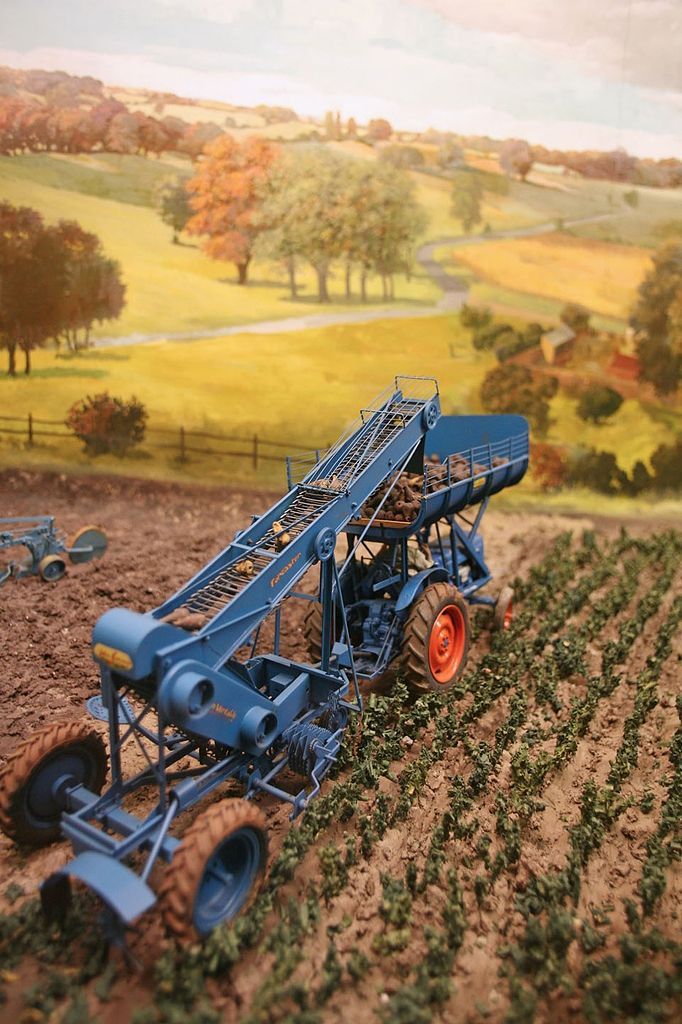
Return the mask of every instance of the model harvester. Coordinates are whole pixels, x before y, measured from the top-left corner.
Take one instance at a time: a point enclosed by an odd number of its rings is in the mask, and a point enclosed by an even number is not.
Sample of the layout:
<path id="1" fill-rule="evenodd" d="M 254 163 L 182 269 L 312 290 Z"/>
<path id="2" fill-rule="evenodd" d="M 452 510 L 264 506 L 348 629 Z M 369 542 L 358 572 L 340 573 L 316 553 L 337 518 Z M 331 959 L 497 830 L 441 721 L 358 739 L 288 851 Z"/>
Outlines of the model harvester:
<path id="1" fill-rule="evenodd" d="M 104 789 L 108 752 L 94 724 L 56 723 L 35 733 L 12 754 L 0 777 L 0 825 L 18 843 L 41 845 L 65 836 L 77 856 L 43 883 L 40 893 L 47 913 L 62 913 L 70 899 L 70 878 L 85 884 L 103 900 L 109 933 L 115 938 L 158 901 L 169 930 L 182 938 L 202 937 L 249 905 L 265 873 L 267 856 L 266 822 L 258 798 L 273 798 L 290 803 L 292 819 L 305 809 L 335 762 L 350 715 L 362 713 L 361 683 L 393 670 L 416 689 L 446 692 L 462 674 L 469 644 L 469 605 L 488 604 L 499 628 L 510 621 L 512 592 L 506 587 L 496 600 L 479 592 L 491 579 L 478 529 L 491 495 L 522 480 L 528 464 L 528 423 L 519 416 L 441 416 L 436 381 L 424 378 L 399 378 L 326 453 L 288 461 L 289 491 L 161 606 L 144 614 L 117 607 L 104 614 L 94 628 L 93 653 L 101 672 L 101 697 L 88 701 L 92 714 L 107 722 L 111 783 Z M 297 662 L 279 655 L 282 602 L 292 598 L 312 601 L 306 619 L 311 664 Z M 212 802 L 177 836 L 183 813 L 229 781 L 232 795 Z M 152 787 L 153 803 L 145 818 L 126 808 L 127 798 L 142 787 Z M 319 565 L 318 598 L 296 592 L 296 585 L 312 566 Z M 136 746 L 145 766 L 129 778 L 123 772 L 124 747 Z M 257 654 L 260 629 L 267 617 L 274 619 L 272 651 Z"/>

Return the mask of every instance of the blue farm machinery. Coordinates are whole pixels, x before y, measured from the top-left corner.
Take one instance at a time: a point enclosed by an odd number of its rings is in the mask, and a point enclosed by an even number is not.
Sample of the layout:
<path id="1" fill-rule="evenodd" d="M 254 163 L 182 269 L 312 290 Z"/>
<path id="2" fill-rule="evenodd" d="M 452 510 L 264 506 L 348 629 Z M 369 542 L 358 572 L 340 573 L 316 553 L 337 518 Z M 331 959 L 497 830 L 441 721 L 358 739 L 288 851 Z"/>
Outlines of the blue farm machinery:
<path id="1" fill-rule="evenodd" d="M 267 869 L 267 833 L 262 801 L 273 798 L 290 804 L 292 819 L 305 809 L 336 760 L 350 716 L 361 713 L 364 681 L 396 672 L 416 690 L 448 691 L 463 671 L 469 645 L 469 607 L 487 604 L 498 627 L 510 621 L 512 594 L 507 587 L 495 599 L 480 592 L 491 580 L 479 528 L 491 495 L 522 480 L 528 464 L 528 423 L 520 416 L 441 416 L 437 383 L 427 378 L 398 378 L 327 452 L 287 461 L 289 489 L 284 497 L 237 535 L 224 550 L 158 608 L 144 614 L 118 607 L 105 613 L 94 627 L 93 652 L 101 673 L 101 695 L 88 701 L 90 713 L 106 723 L 111 780 L 106 787 L 107 751 L 98 726 L 91 722 L 56 723 L 37 732 L 11 755 L 0 777 L 0 826 L 19 843 L 42 845 L 61 837 L 71 841 L 76 857 L 44 882 L 40 892 L 47 913 L 62 913 L 68 905 L 73 878 L 101 897 L 111 937 L 121 939 L 127 927 L 158 901 L 167 929 L 182 938 L 202 937 L 249 905 Z M 284 599 L 306 600 L 307 661 L 295 661 L 279 654 Z M 183 832 L 177 828 L 183 813 L 211 794 L 215 796 Z M 319 588 L 312 596 L 295 588 L 313 565 L 319 573 Z M 144 815 L 128 798 L 143 787 L 153 795 Z M 258 638 L 267 619 L 273 640 L 265 654 Z M 214 791 L 230 782 L 229 794 L 218 800 Z M 127 773 L 124 762 L 138 766 Z"/>
<path id="2" fill-rule="evenodd" d="M 79 564 L 101 557 L 107 549 L 107 539 L 103 531 L 94 526 L 87 526 L 80 529 L 69 539 L 58 529 L 52 516 L 0 518 L 0 552 L 24 547 L 29 554 L 19 561 L 11 560 L 0 571 L 0 586 L 10 578 L 15 579 L 31 575 L 37 575 L 46 582 L 56 582 L 66 574 L 68 563 Z"/>

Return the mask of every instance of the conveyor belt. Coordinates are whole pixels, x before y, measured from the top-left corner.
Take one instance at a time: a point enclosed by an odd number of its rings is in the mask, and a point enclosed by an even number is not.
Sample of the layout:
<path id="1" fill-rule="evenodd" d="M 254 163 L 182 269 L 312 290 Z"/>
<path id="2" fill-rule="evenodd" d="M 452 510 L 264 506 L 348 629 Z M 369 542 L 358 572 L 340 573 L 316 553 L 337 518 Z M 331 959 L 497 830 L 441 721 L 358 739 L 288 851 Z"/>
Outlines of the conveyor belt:
<path id="1" fill-rule="evenodd" d="M 287 594 L 310 566 L 321 556 L 318 543 L 329 547 L 377 485 L 410 457 L 428 427 L 422 414 L 429 403 L 438 417 L 437 383 L 421 378 L 401 378 L 375 402 L 331 449 L 314 463 L 282 499 L 255 520 L 191 580 L 153 613 L 160 619 L 185 629 L 197 639 L 186 647 L 203 657 L 227 658 Z M 203 647 L 201 637 L 207 633 L 220 636 L 219 643 Z"/>

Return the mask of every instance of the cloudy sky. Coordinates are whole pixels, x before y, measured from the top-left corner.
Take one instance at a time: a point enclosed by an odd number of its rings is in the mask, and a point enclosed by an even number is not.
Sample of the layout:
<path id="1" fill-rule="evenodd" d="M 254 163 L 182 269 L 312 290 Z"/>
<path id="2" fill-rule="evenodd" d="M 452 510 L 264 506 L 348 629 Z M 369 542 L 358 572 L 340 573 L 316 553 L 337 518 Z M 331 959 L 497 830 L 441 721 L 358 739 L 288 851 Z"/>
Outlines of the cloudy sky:
<path id="1" fill-rule="evenodd" d="M 240 104 L 275 103 L 294 107 L 300 114 L 321 115 L 330 108 L 362 121 L 383 115 L 401 129 L 437 128 L 502 137 L 517 136 L 555 147 L 612 149 L 620 145 L 639 155 L 682 157 L 682 0 L 417 0 L 0 0 L 0 63 L 18 67 L 58 68 L 97 76 L 110 84 L 142 86 Z"/>

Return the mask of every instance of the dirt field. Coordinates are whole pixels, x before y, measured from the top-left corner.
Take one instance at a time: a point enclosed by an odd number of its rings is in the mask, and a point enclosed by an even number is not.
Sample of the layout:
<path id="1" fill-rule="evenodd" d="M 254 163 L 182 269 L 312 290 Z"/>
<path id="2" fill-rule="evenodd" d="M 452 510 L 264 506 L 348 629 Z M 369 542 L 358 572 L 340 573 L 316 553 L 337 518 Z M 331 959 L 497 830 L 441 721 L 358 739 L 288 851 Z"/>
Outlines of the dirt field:
<path id="1" fill-rule="evenodd" d="M 625 539 L 614 522 L 491 512 L 486 519 L 486 551 L 499 585 L 519 577 L 516 626 L 493 641 L 483 614 L 477 612 L 471 660 L 465 679 L 446 702 L 407 699 L 399 688 L 376 688 L 359 729 L 348 742 L 342 767 L 304 817 L 290 828 L 285 809 L 267 802 L 271 871 L 266 888 L 247 916 L 201 945 L 178 951 L 165 939 L 155 914 L 131 944 L 144 969 L 131 975 L 115 953 L 106 967 L 97 936 L 95 911 L 86 900 L 78 904 L 65 934 L 42 924 L 35 898 L 37 883 L 67 858 L 66 844 L 26 854 L 1 835 L 0 955 L 5 965 L 1 1020 L 157 1024 L 168 1021 L 312 1024 L 318 1022 L 547 1021 L 667 1020 L 679 1013 L 679 948 L 682 889 L 678 863 L 682 736 L 674 702 L 680 692 L 680 539 L 634 525 Z M 105 528 L 111 545 L 103 561 L 72 569 L 57 585 L 31 579 L 7 583 L 0 594 L 0 758 L 38 725 L 83 714 L 83 700 L 98 689 L 89 649 L 95 618 L 114 604 L 142 610 L 156 606 L 270 502 L 268 495 L 109 479 L 89 479 L 10 472 L 0 476 L 0 508 L 6 516 L 51 512 L 67 534 L 90 522 Z M 303 658 L 302 603 L 289 602 L 285 652 Z"/>

